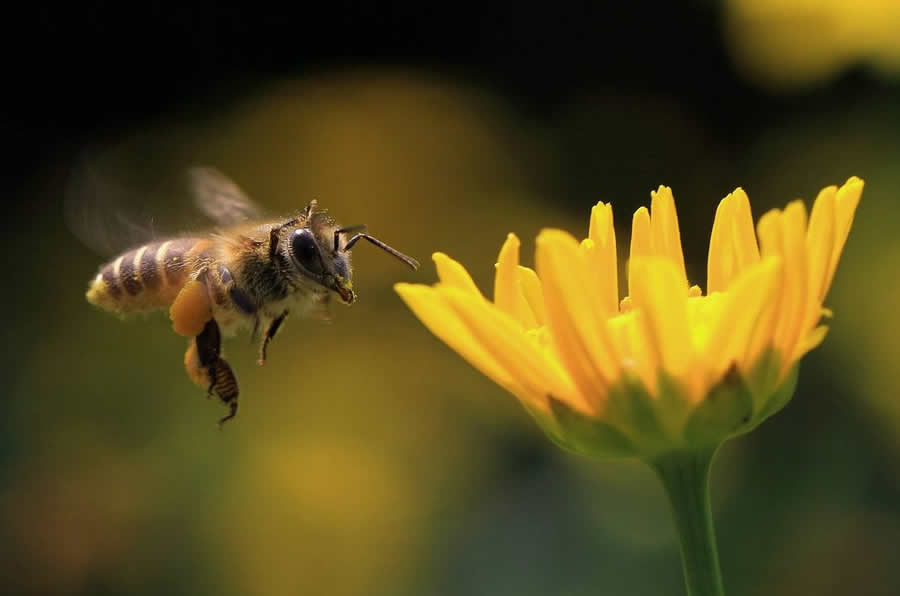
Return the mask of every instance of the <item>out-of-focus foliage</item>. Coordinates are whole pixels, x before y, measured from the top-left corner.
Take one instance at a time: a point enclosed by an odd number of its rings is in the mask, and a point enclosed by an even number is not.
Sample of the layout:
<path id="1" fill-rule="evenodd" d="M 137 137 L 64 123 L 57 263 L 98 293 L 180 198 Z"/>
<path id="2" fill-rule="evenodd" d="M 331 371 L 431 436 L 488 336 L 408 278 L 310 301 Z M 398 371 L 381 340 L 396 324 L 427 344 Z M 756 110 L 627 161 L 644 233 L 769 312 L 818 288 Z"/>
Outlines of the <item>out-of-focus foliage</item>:
<path id="1" fill-rule="evenodd" d="M 889 77 L 896 77 L 900 72 L 900 4 L 894 0 L 725 0 L 726 16 L 725 39 L 739 68 L 755 82 L 783 91 L 792 91 L 827 81 L 849 66 L 862 62 Z"/>
<path id="2" fill-rule="evenodd" d="M 344 224 L 367 223 L 372 233 L 424 262 L 416 274 L 366 244 L 354 249 L 356 305 L 334 307 L 334 322 L 289 320 L 260 369 L 245 334 L 224 345 L 242 386 L 241 411 L 220 433 L 215 424 L 223 409 L 190 383 L 181 368 L 184 345 L 162 314 L 122 322 L 87 305 L 83 291 L 103 259 L 77 242 L 61 216 L 62 177 L 32 180 L 25 192 L 35 209 L 5 240 L 19 271 L 7 291 L 5 395 L 0 444 L 0 580 L 10 593 L 105 594 L 518 594 L 672 594 L 683 580 L 663 493 L 640 464 L 591 462 L 562 453 L 546 441 L 517 404 L 422 328 L 390 288 L 398 280 L 433 282 L 432 251 L 447 250 L 468 266 L 480 288 L 489 291 L 494 271 L 481 255 L 495 254 L 510 230 L 523 239 L 523 263 L 533 264 L 533 237 L 545 225 L 584 235 L 591 204 L 613 201 L 621 252 L 627 249 L 629 216 L 660 183 L 675 188 L 689 278 L 703 285 L 708 234 L 718 200 L 740 184 L 751 197 L 755 215 L 858 173 L 866 182 L 865 194 L 832 289 L 832 337 L 805 361 L 793 403 L 750 435 L 726 445 L 713 472 L 713 494 L 726 587 L 731 595 L 831 593 L 895 594 L 900 591 L 900 484 L 900 408 L 897 395 L 899 234 L 900 106 L 875 96 L 857 97 L 851 109 L 807 109 L 751 132 L 738 146 L 725 146 L 710 123 L 662 91 L 593 91 L 574 98 L 545 120 L 531 119 L 510 99 L 419 71 L 367 70 L 314 76 L 255 88 L 198 118 L 160 120 L 127 137 L 98 143 L 97 168 L 148 190 L 146 208 L 179 217 L 182 196 L 157 191 L 189 164 L 214 164 L 270 210 L 287 214 L 315 198 Z"/>

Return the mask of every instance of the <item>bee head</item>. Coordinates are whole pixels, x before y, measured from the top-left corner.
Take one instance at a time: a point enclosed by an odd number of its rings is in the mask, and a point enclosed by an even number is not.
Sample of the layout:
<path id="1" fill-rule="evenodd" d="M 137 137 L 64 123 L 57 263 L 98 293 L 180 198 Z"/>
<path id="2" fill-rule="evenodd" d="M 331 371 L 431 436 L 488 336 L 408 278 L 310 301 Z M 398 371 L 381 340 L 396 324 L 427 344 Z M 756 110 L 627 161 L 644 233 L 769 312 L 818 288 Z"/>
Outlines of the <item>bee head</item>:
<path id="1" fill-rule="evenodd" d="M 334 291 L 345 305 L 352 304 L 357 297 L 352 289 L 352 272 L 350 251 L 354 244 L 361 239 L 365 239 L 402 261 L 416 271 L 419 264 L 416 260 L 403 254 L 364 232 L 365 226 L 361 225 L 342 228 L 324 212 L 315 211 L 317 201 L 311 201 L 303 215 L 273 231 L 273 235 L 284 229 L 290 230 L 286 236 L 284 244 L 288 259 L 302 276 L 329 290 Z"/>
<path id="2" fill-rule="evenodd" d="M 316 202 L 312 201 L 301 216 L 283 224 L 272 231 L 274 241 L 276 234 L 281 242 L 273 242 L 272 246 L 278 246 L 284 258 L 292 267 L 290 272 L 302 282 L 309 282 L 336 293 L 342 302 L 349 305 L 355 301 L 355 295 L 352 289 L 350 255 L 333 246 L 332 241 L 339 226 L 323 212 L 315 212 Z"/>

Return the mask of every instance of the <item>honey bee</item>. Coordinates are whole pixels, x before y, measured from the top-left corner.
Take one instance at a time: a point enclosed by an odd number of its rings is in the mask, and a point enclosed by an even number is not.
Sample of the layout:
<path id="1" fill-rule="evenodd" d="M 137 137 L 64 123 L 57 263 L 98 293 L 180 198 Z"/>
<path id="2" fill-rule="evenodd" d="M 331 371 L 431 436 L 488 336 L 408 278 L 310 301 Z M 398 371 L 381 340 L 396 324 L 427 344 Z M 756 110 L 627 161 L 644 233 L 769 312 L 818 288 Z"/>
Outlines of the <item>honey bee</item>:
<path id="1" fill-rule="evenodd" d="M 252 328 L 251 339 L 257 342 L 262 329 L 258 365 L 265 364 L 267 349 L 289 314 L 310 315 L 324 308 L 333 297 L 345 305 L 352 305 L 357 297 L 352 287 L 351 248 L 364 239 L 416 270 L 420 264 L 365 232 L 365 225 L 341 227 L 313 199 L 295 216 L 278 221 L 264 219 L 262 211 L 235 183 L 215 169 L 203 167 L 189 170 L 195 202 L 219 227 L 212 231 L 159 239 L 128 251 L 101 267 L 86 291 L 87 302 L 118 315 L 168 308 L 174 332 L 189 339 L 184 364 L 189 378 L 211 395 L 217 396 L 229 409 L 219 422 L 219 427 L 238 413 L 238 381 L 229 363 L 222 356 L 222 335 L 231 335 L 244 326 Z"/>

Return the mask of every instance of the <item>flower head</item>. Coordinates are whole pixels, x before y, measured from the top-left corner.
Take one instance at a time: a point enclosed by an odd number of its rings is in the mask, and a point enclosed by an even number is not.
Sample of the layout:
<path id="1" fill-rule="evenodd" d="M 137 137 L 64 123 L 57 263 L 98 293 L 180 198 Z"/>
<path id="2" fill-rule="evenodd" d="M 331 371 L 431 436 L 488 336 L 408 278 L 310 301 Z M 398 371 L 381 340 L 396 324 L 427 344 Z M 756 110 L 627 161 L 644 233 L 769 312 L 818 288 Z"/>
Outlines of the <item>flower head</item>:
<path id="1" fill-rule="evenodd" d="M 509 233 L 497 259 L 493 302 L 483 296 L 463 266 L 440 252 L 433 255 L 440 282 L 432 286 L 399 283 L 394 287 L 418 318 L 436 335 L 480 371 L 517 397 L 553 439 L 571 450 L 605 456 L 652 456 L 676 449 L 715 444 L 749 430 L 785 405 L 793 394 L 798 361 L 825 338 L 823 302 L 832 281 L 864 184 L 853 176 L 842 187 L 830 186 L 820 192 L 809 217 L 801 200 L 763 215 L 754 231 L 749 199 L 740 187 L 720 201 L 710 240 L 706 294 L 687 278 L 672 190 L 663 186 L 651 194 L 651 209 L 639 208 L 633 216 L 626 298 L 619 300 L 617 249 L 611 205 L 599 203 L 592 209 L 588 237 L 580 242 L 564 230 L 542 230 L 536 240 L 536 271 L 519 264 L 519 239 Z"/>

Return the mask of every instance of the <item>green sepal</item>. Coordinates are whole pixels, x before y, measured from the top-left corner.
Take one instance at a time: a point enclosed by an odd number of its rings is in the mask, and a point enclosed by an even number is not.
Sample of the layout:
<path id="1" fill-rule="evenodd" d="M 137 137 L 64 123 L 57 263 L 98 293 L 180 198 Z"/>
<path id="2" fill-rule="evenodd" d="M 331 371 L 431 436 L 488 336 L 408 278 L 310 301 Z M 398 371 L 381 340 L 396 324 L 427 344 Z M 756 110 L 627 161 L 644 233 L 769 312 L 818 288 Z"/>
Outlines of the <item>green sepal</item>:
<path id="1" fill-rule="evenodd" d="M 793 368 L 784 380 L 776 386 L 781 360 L 774 351 L 767 351 L 748 375 L 742 375 L 735 364 L 728 370 L 718 384 L 696 405 L 687 398 L 684 388 L 674 379 L 662 374 L 658 378 L 658 395 L 652 397 L 637 377 L 625 376 L 608 389 L 602 413 L 595 418 L 586 415 L 548 395 L 549 410 L 525 406 L 527 410 L 554 443 L 566 450 L 591 457 L 609 459 L 635 457 L 652 458 L 674 451 L 714 448 L 731 438 L 748 432 L 785 406 L 793 395 L 797 380 L 797 367 Z"/>
<path id="2" fill-rule="evenodd" d="M 636 384 L 627 382 L 610 388 L 605 407 L 605 418 L 613 422 L 618 427 L 624 429 L 636 444 L 643 445 L 650 443 L 656 443 L 664 436 L 663 423 L 649 394 Z"/>
<path id="3" fill-rule="evenodd" d="M 718 445 L 730 436 L 740 432 L 742 428 L 753 421 L 753 400 L 752 393 L 746 381 L 734 364 L 724 376 L 721 382 L 712 389 L 702 402 L 693 409 L 686 422 L 683 435 L 686 443 L 693 446 Z"/>
<path id="4" fill-rule="evenodd" d="M 799 364 L 792 369 L 771 396 L 760 411 L 755 417 L 752 429 L 785 407 L 791 400 L 795 392 L 798 380 Z"/>
<path id="5" fill-rule="evenodd" d="M 682 393 L 676 382 L 660 374 L 659 380 L 659 397 L 653 397 L 638 379 L 627 377 L 610 388 L 606 404 L 604 417 L 634 442 L 636 452 L 645 455 L 670 450 L 679 439 L 685 415 L 686 404 L 682 397 Z"/>
<path id="6" fill-rule="evenodd" d="M 594 458 L 613 459 L 634 457 L 637 453 L 631 440 L 621 432 L 606 422 L 588 417 L 574 410 L 564 403 L 550 398 L 550 413 L 546 413 L 530 410 L 535 419 L 551 440 L 559 446 L 569 451 Z"/>

